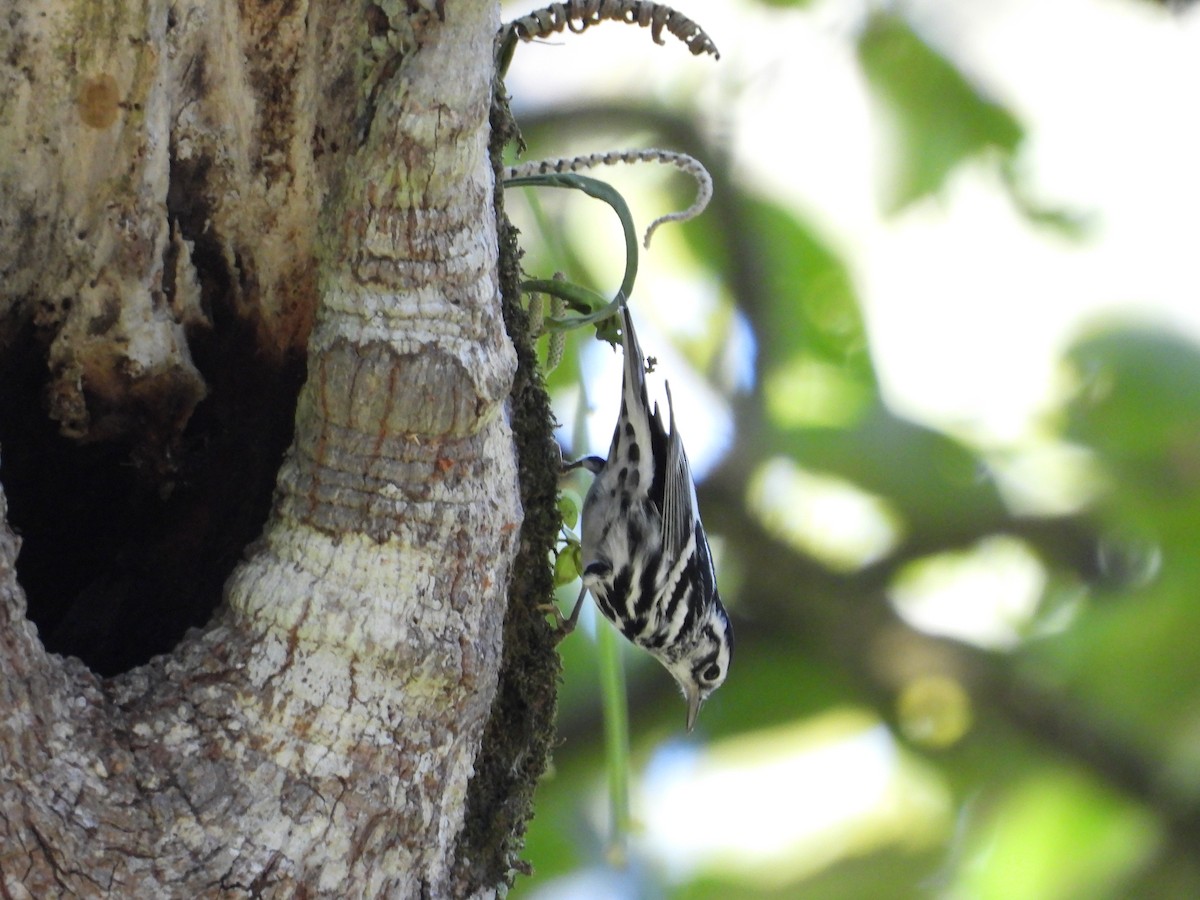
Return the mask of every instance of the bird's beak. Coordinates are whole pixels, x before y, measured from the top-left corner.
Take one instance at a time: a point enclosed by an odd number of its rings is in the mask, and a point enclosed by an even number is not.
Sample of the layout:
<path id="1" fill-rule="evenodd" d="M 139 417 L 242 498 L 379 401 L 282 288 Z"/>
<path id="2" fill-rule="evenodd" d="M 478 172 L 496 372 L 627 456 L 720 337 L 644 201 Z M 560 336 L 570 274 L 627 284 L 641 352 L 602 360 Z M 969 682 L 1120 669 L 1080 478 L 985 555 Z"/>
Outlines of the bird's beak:
<path id="1" fill-rule="evenodd" d="M 700 694 L 699 689 L 693 685 L 689 685 L 686 689 L 686 695 L 688 707 L 687 720 L 687 731 L 690 733 L 693 729 L 701 707 L 703 703 L 703 699 Z"/>

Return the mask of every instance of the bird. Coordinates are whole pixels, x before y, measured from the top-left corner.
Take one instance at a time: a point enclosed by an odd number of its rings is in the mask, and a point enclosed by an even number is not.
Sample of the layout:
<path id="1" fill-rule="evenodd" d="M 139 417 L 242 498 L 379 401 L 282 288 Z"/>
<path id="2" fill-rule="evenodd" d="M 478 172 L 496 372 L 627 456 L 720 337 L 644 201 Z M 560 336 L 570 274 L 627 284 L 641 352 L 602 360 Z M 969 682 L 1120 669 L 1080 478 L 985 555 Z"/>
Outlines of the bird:
<path id="1" fill-rule="evenodd" d="M 719 595 L 712 553 L 700 516 L 694 482 L 675 419 L 669 381 L 666 385 L 669 432 L 657 404 L 650 408 L 645 377 L 646 365 L 626 301 L 618 298 L 624 363 L 621 406 L 607 457 L 589 456 L 563 466 L 565 471 L 582 466 L 595 475 L 581 510 L 582 588 L 569 618 L 559 618 L 563 635 L 574 629 L 586 594 L 590 592 L 600 610 L 629 641 L 649 652 L 670 672 L 687 702 L 687 731 L 693 731 L 701 706 L 726 680 L 734 646 L 733 629 Z"/>

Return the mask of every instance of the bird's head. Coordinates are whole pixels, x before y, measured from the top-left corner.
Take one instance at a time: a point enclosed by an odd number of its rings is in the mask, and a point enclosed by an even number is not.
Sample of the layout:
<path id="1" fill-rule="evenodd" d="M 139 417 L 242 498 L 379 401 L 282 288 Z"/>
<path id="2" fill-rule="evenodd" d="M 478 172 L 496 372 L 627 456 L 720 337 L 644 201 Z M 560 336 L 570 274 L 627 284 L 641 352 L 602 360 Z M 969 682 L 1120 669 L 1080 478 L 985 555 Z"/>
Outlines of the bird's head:
<path id="1" fill-rule="evenodd" d="M 687 731 L 692 731 L 702 704 L 726 679 L 733 649 L 733 631 L 726 613 L 718 599 L 695 630 L 693 639 L 685 646 L 684 651 L 673 660 L 664 660 L 664 664 L 683 692 L 687 705 Z"/>

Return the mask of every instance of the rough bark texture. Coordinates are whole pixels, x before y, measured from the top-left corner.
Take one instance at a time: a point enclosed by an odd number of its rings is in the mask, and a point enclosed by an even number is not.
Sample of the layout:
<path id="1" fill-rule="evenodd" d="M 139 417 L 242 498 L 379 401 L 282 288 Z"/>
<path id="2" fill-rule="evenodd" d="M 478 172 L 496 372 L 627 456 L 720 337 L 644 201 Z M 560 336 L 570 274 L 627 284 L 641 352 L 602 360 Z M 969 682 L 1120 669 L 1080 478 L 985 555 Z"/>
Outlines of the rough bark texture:
<path id="1" fill-rule="evenodd" d="M 37 9 L 16 1 L 0 5 L 9 29 L 0 42 L 0 422 L 5 484 L 13 483 L 40 590 L 53 595 L 62 570 L 80 567 L 60 529 L 125 560 L 102 580 L 121 596 L 207 598 L 228 571 L 240 536 L 254 532 L 256 499 L 288 432 L 280 423 L 306 347 L 308 376 L 296 402 L 295 427 L 263 534 L 229 578 L 219 613 L 167 654 L 105 680 L 78 661 L 44 651 L 17 580 L 19 539 L 0 518 L 0 885 L 9 896 L 471 896 L 502 891 L 545 754 L 555 671 L 545 626 L 527 602 L 505 614 L 506 592 L 519 548 L 521 591 L 544 592 L 554 471 L 543 392 L 529 371 L 512 393 L 516 354 L 506 335 L 498 282 L 494 179 L 489 149 L 494 2 L 325 4 L 144 1 L 102 11 L 90 4 L 48 3 Z M 114 458 L 135 474 L 140 499 L 98 503 L 66 526 L 49 478 L 34 478 L 59 453 L 89 492 Z M 84 578 L 74 632 L 84 645 L 105 592 Z M 512 418 L 524 433 L 519 484 Z M 46 415 L 59 426 L 54 437 L 28 423 Z M 524 526 L 520 491 L 540 508 Z"/>

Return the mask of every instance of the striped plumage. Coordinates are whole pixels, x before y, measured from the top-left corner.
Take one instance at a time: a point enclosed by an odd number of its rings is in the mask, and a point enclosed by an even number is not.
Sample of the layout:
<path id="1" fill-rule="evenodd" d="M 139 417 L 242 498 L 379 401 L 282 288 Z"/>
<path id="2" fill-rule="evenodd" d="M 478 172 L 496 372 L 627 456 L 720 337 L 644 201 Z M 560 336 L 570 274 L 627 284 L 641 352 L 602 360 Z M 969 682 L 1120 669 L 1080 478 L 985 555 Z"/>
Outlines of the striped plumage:
<path id="1" fill-rule="evenodd" d="M 596 474 L 582 510 L 583 592 L 590 591 L 602 612 L 629 640 L 649 651 L 668 669 L 684 693 L 688 705 L 687 728 L 691 730 L 702 702 L 726 679 L 734 635 L 719 597 L 710 548 L 700 519 L 693 480 L 674 419 L 669 384 L 667 390 L 670 431 L 665 428 L 657 404 L 651 412 L 645 381 L 645 364 L 627 306 L 621 304 L 624 369 L 621 409 L 607 458 L 590 457 L 578 462 Z M 572 625 L 584 596 L 582 591 L 571 618 Z"/>

